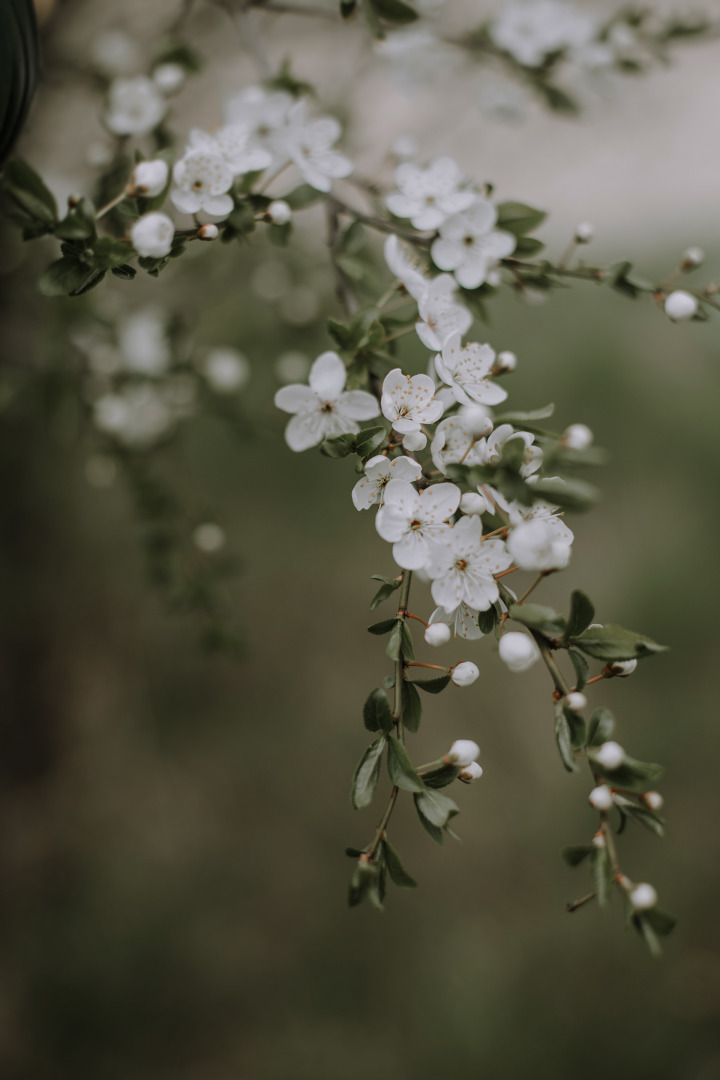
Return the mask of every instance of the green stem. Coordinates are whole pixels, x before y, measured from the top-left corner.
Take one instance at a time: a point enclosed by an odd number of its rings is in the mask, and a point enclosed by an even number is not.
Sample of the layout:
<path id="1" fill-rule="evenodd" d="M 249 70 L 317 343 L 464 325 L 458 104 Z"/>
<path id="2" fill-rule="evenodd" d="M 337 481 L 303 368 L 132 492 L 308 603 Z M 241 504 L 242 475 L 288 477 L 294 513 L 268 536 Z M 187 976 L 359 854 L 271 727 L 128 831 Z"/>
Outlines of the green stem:
<path id="1" fill-rule="evenodd" d="M 572 691 L 569 685 L 562 674 L 552 654 L 547 641 L 543 635 L 537 631 L 529 630 L 537 644 L 544 662 L 552 678 L 557 691 L 564 697 Z"/>

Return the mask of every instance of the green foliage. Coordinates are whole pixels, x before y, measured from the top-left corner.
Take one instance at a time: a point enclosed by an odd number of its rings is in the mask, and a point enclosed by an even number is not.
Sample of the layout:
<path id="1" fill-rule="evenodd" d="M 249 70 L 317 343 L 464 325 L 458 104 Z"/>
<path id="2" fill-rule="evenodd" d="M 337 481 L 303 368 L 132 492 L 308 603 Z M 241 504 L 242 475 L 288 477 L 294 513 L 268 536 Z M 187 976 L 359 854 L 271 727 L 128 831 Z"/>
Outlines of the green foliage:
<path id="1" fill-rule="evenodd" d="M 518 238 L 534 231 L 543 223 L 547 216 L 546 212 L 534 208 L 519 202 L 507 201 L 497 205 L 497 228 L 513 233 Z"/>
<path id="2" fill-rule="evenodd" d="M 623 628 L 612 623 L 587 629 L 577 636 L 568 637 L 571 643 L 586 654 L 596 659 L 607 661 L 620 661 L 643 658 L 667 650 L 666 646 L 660 645 L 644 635 Z"/>
<path id="3" fill-rule="evenodd" d="M 368 747 L 357 766 L 353 777 L 351 789 L 351 801 L 354 808 L 359 809 L 366 807 L 372 800 L 379 777 L 382 758 L 386 743 L 386 738 L 384 733 Z"/>
<path id="4" fill-rule="evenodd" d="M 388 738 L 388 754 L 387 761 L 389 775 L 394 785 L 403 790 L 413 792 L 421 792 L 425 791 L 425 786 L 412 763 L 404 745 L 396 736 L 391 734 Z"/>
<path id="5" fill-rule="evenodd" d="M 363 719 L 365 727 L 370 731 L 382 731 L 386 733 L 390 732 L 392 728 L 392 711 L 384 690 L 379 688 L 372 691 L 368 697 L 363 707 Z"/>

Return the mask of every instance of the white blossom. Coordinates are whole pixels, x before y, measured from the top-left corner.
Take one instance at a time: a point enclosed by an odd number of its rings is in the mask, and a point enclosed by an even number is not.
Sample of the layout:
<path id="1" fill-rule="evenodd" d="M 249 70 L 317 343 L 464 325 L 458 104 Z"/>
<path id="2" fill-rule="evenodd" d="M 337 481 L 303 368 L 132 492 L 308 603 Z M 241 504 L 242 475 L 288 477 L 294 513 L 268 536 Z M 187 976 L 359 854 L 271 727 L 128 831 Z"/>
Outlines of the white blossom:
<path id="1" fill-rule="evenodd" d="M 508 549 L 515 563 L 522 569 L 542 572 L 552 570 L 563 569 L 569 562 L 571 550 L 570 545 L 557 538 L 551 526 L 543 519 L 524 522 L 512 529 L 507 541 Z"/>
<path id="2" fill-rule="evenodd" d="M 431 255 L 434 262 L 442 270 L 453 272 L 458 283 L 467 289 L 475 289 L 486 281 L 489 272 L 500 260 L 512 254 L 517 244 L 515 236 L 508 232 L 494 229 L 497 218 L 496 207 L 486 198 L 477 198 L 470 209 L 447 218 L 439 227 L 439 236 L 432 244 Z"/>
<path id="3" fill-rule="evenodd" d="M 462 348 L 460 332 L 454 332 L 446 339 L 442 348 L 442 354 L 435 357 L 435 365 L 438 376 L 451 388 L 456 401 L 462 404 L 468 405 L 473 403 L 489 405 L 497 405 L 507 399 L 507 390 L 491 381 L 491 377 L 496 355 L 493 349 L 487 344 L 470 343 Z"/>
<path id="4" fill-rule="evenodd" d="M 399 479 L 413 483 L 418 481 L 422 475 L 422 468 L 418 462 L 406 456 L 401 456 L 391 459 L 381 454 L 371 458 L 365 465 L 364 470 L 365 474 L 352 489 L 352 500 L 358 510 L 369 509 L 373 504 L 382 504 L 385 487 L 391 479 Z"/>
<path id="5" fill-rule="evenodd" d="M 505 443 L 511 440 L 520 440 L 524 444 L 523 461 L 519 471 L 521 476 L 527 479 L 541 467 L 543 455 L 541 448 L 534 445 L 534 437 L 531 433 L 514 430 L 511 424 L 502 424 L 493 430 L 492 434 L 479 444 L 484 464 L 497 464 L 500 460 Z"/>
<path id="6" fill-rule="evenodd" d="M 186 70 L 179 64 L 167 62 L 159 65 L 153 70 L 152 77 L 155 84 L 164 95 L 170 95 L 176 93 L 184 86 L 186 79 Z"/>
<path id="7" fill-rule="evenodd" d="M 173 412 L 161 390 L 148 383 L 128 385 L 116 393 L 104 395 L 95 402 L 93 417 L 96 428 L 130 447 L 142 447 L 153 443 L 170 429 L 175 418 Z"/>
<path id="8" fill-rule="evenodd" d="M 625 751 L 617 742 L 611 741 L 607 741 L 595 752 L 595 761 L 604 768 L 610 771 L 617 769 L 622 765 L 625 759 Z"/>
<path id="9" fill-rule="evenodd" d="M 595 229 L 592 223 L 585 221 L 578 224 L 575 231 L 575 239 L 577 243 L 582 244 L 590 243 L 594 237 L 595 233 Z"/>
<path id="10" fill-rule="evenodd" d="M 681 264 L 683 269 L 688 270 L 698 267 L 705 261 L 705 254 L 702 248 L 696 247 L 689 247 L 683 254 Z"/>
<path id="11" fill-rule="evenodd" d="M 175 206 L 184 213 L 195 214 L 201 211 L 217 216 L 225 216 L 233 210 L 233 200 L 227 192 L 232 185 L 233 177 L 231 170 L 223 158 L 217 154 L 202 150 L 193 150 L 176 163 L 173 170 L 173 177 L 176 187 L 171 193 L 171 198 Z"/>
<path id="12" fill-rule="evenodd" d="M 455 293 L 456 283 L 451 275 L 440 274 L 429 283 L 426 290 L 418 299 L 418 309 L 419 319 L 415 325 L 416 331 L 422 343 L 429 349 L 441 350 L 446 339 L 452 334 L 465 334 L 474 320 L 468 309 L 455 301 Z"/>
<path id="13" fill-rule="evenodd" d="M 468 209 L 477 197 L 473 191 L 460 189 L 465 177 L 455 160 L 447 156 L 437 157 L 426 169 L 407 161 L 399 165 L 395 173 L 395 180 L 399 190 L 388 195 L 386 199 L 387 208 L 397 217 L 409 219 L 414 227 L 420 230 L 436 230 L 449 216 Z"/>
<path id="14" fill-rule="evenodd" d="M 401 242 L 397 236 L 393 234 L 386 239 L 384 246 L 384 255 L 386 263 L 394 276 L 400 280 L 406 290 L 414 299 L 418 300 L 426 294 L 430 284 L 430 280 L 418 267 L 416 252 Z"/>
<path id="15" fill-rule="evenodd" d="M 418 430 L 422 424 L 432 424 L 440 418 L 444 408 L 442 402 L 435 399 L 435 384 L 427 375 L 406 376 L 399 367 L 389 372 L 383 383 L 381 402 L 382 413 L 391 422 L 394 429 L 402 434 Z"/>
<path id="16" fill-rule="evenodd" d="M 503 541 L 498 539 L 482 540 L 482 520 L 474 516 L 461 518 L 448 533 L 434 539 L 426 569 L 432 579 L 431 592 L 435 602 L 449 612 L 455 610 L 461 602 L 476 610 L 486 611 L 499 599 L 499 590 L 493 575 L 507 569 L 512 561 Z"/>
<path id="17" fill-rule="evenodd" d="M 429 623 L 424 634 L 424 639 L 427 644 L 434 647 L 440 646 L 450 641 L 452 635 L 449 625 L 444 622 L 436 622 L 434 623 Z"/>
<path id="18" fill-rule="evenodd" d="M 215 392 L 222 394 L 228 394 L 236 392 L 248 382 L 251 372 L 249 361 L 243 353 L 228 347 L 219 347 L 209 351 L 204 359 L 203 370 L 208 383 Z"/>
<path id="19" fill-rule="evenodd" d="M 477 640 L 484 636 L 479 626 L 478 618 L 479 612 L 462 602 L 454 611 L 448 612 L 442 607 L 436 608 L 430 616 L 429 625 L 435 625 L 441 623 L 446 624 L 454 636 L 469 640 Z"/>
<path id="20" fill-rule="evenodd" d="M 613 805 L 613 799 L 611 789 L 606 785 L 600 785 L 591 791 L 588 798 L 591 805 L 596 809 L 600 811 L 606 811 L 611 809 Z"/>
<path id="21" fill-rule="evenodd" d="M 219 235 L 219 230 L 216 224 L 208 223 L 203 225 L 198 229 L 197 234 L 198 239 L 208 242 L 216 240 Z"/>
<path id="22" fill-rule="evenodd" d="M 567 694 L 563 700 L 566 707 L 572 711 L 577 712 L 587 707 L 587 699 L 585 695 L 580 692 L 575 691 Z"/>
<path id="23" fill-rule="evenodd" d="M 518 632 L 506 632 L 501 637 L 499 643 L 499 655 L 510 671 L 517 673 L 527 671 L 540 657 L 540 652 L 535 642 L 529 635 Z"/>
<path id="24" fill-rule="evenodd" d="M 376 528 L 382 538 L 393 544 L 393 556 L 398 565 L 406 569 L 413 570 L 423 568 L 431 552 L 432 541 L 442 538 L 450 529 L 447 521 L 457 510 L 461 494 L 460 490 L 455 484 L 443 483 L 430 486 L 420 493 L 406 480 L 391 479 L 385 487 L 383 504 L 376 515 Z"/>
<path id="25" fill-rule="evenodd" d="M 609 666 L 615 676 L 623 677 L 627 677 L 633 673 L 636 670 L 638 661 L 635 659 L 624 661 L 611 661 Z"/>
<path id="26" fill-rule="evenodd" d="M 475 664 L 468 661 L 457 664 L 451 671 L 451 679 L 454 684 L 460 687 L 468 686 L 475 682 L 479 676 L 479 670 Z"/>
<path id="27" fill-rule="evenodd" d="M 190 151 L 200 151 L 222 158 L 233 176 L 266 169 L 273 161 L 272 153 L 254 142 L 249 128 L 241 124 L 228 124 L 210 134 L 199 129 L 193 129 L 190 134 L 188 143 Z"/>
<path id="28" fill-rule="evenodd" d="M 630 893 L 629 898 L 632 905 L 637 911 L 648 910 L 656 906 L 658 898 L 656 890 L 651 884 L 645 883 L 641 883 L 633 887 Z"/>
<path id="29" fill-rule="evenodd" d="M 588 448 L 593 442 L 593 434 L 590 428 L 586 425 L 580 423 L 576 423 L 569 426 L 564 432 L 562 438 L 563 445 L 572 450 L 583 450 Z"/>
<path id="30" fill-rule="evenodd" d="M 136 41 L 123 31 L 118 29 L 107 29 L 97 34 L 91 42 L 89 53 L 91 62 L 96 69 L 106 76 L 113 77 L 132 75 L 142 67 L 142 58 L 141 51 Z"/>
<path id="31" fill-rule="evenodd" d="M 460 503 L 460 510 L 465 514 L 469 516 L 475 515 L 479 516 L 490 511 L 490 507 L 488 502 L 484 496 L 478 493 L 467 492 L 463 494 Z"/>
<path id="32" fill-rule="evenodd" d="M 475 761 L 472 761 L 469 765 L 464 767 L 458 775 L 458 779 L 466 783 L 470 783 L 482 777 L 483 773 L 482 767 Z"/>
<path id="33" fill-rule="evenodd" d="M 461 415 L 455 415 L 442 420 L 437 426 L 431 447 L 431 456 L 436 467 L 445 474 L 448 465 L 462 462 L 468 465 L 485 463 L 480 443 L 468 429 Z"/>
<path id="34" fill-rule="evenodd" d="M 162 158 L 140 162 L 135 166 L 128 186 L 130 195 L 154 198 L 161 193 L 166 186 L 169 175 L 169 166 Z"/>
<path id="35" fill-rule="evenodd" d="M 282 133 L 294 100 L 291 95 L 283 91 L 267 91 L 257 86 L 250 86 L 227 102 L 225 109 L 225 116 L 228 124 L 241 126 L 249 132 L 249 145 L 263 149 L 272 156 L 275 165 L 283 155 L 282 144 Z"/>
<path id="36" fill-rule="evenodd" d="M 461 768 L 467 767 L 476 760 L 480 753 L 480 748 L 478 744 L 471 740 L 460 739 L 453 742 L 446 756 L 451 763 Z"/>
<path id="37" fill-rule="evenodd" d="M 571 52 L 582 50 L 588 46 L 598 34 L 599 28 L 597 22 L 590 14 L 582 12 L 563 0 L 509 0 L 490 24 L 489 32 L 493 41 L 499 48 L 513 56 L 522 66 L 537 67 L 543 64 L 548 55 L 561 51 Z"/>
<path id="38" fill-rule="evenodd" d="M 501 371 L 508 373 L 517 369 L 517 357 L 513 352 L 505 350 L 499 353 L 497 357 L 497 363 L 499 366 Z"/>
<path id="39" fill-rule="evenodd" d="M 344 391 L 347 375 L 344 363 L 336 353 L 329 351 L 323 353 L 314 362 L 309 373 L 309 386 L 297 384 L 283 387 L 275 394 L 275 405 L 286 412 L 295 414 L 286 426 L 285 437 L 291 450 L 298 452 L 315 446 L 325 438 L 359 431 L 358 421 L 370 419 L 378 415 L 378 404 L 373 395 L 361 390 Z"/>
<path id="40" fill-rule="evenodd" d="M 662 809 L 664 802 L 663 796 L 659 792 L 653 791 L 643 793 L 642 799 L 649 809 L 655 812 L 657 812 Z"/>
<path id="41" fill-rule="evenodd" d="M 284 225 L 289 223 L 292 218 L 292 210 L 289 204 L 283 200 L 275 200 L 267 206 L 266 214 L 272 224 L 279 225 Z"/>
<path id="42" fill-rule="evenodd" d="M 308 184 L 322 192 L 330 192 L 333 179 L 349 176 L 353 169 L 353 164 L 348 158 L 331 148 L 342 133 L 337 119 L 326 117 L 311 121 L 307 119 L 305 101 L 300 101 L 293 105 L 289 111 L 287 125 L 283 133 L 283 149 L 297 167 Z"/>
<path id="43" fill-rule="evenodd" d="M 162 258 L 168 255 L 171 250 L 175 231 L 173 222 L 167 215 L 161 212 L 152 212 L 141 217 L 134 222 L 130 230 L 130 239 L 134 248 L 141 257 Z"/>
<path id="44" fill-rule="evenodd" d="M 664 308 L 665 312 L 671 320 L 677 322 L 686 321 L 694 317 L 698 310 L 698 303 L 697 299 L 685 290 L 675 290 L 668 295 L 665 301 Z"/>
<path id="45" fill-rule="evenodd" d="M 167 110 L 167 104 L 152 80 L 144 76 L 137 76 L 132 78 L 118 78 L 110 85 L 105 121 L 107 127 L 114 135 L 145 135 L 155 129 L 163 119 Z"/>

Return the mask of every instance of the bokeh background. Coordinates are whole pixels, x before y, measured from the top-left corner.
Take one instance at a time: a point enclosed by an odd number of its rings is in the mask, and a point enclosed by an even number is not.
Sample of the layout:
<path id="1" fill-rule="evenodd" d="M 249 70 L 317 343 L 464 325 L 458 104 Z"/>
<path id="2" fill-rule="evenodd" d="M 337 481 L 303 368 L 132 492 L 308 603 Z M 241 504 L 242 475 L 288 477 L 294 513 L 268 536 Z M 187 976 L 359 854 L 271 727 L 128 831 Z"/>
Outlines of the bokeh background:
<path id="1" fill-rule="evenodd" d="M 570 570 L 544 586 L 546 600 L 565 606 L 571 587 L 586 588 L 600 617 L 644 631 L 673 649 L 629 679 L 600 684 L 592 700 L 616 708 L 621 741 L 638 757 L 666 762 L 667 838 L 631 831 L 621 839 L 622 862 L 635 879 L 652 881 L 680 922 L 661 962 L 652 961 L 615 904 L 566 915 L 565 902 L 587 891 L 584 873 L 560 862 L 560 847 L 585 840 L 592 825 L 584 777 L 565 775 L 554 748 L 548 684 L 541 670 L 514 677 L 501 668 L 491 643 L 448 647 L 429 658 L 476 658 L 483 676 L 472 688 L 427 699 L 416 759 L 432 758 L 457 736 L 480 741 L 485 777 L 459 794 L 461 843 L 435 847 L 404 805 L 391 834 L 421 889 L 391 894 L 385 913 L 346 907 L 347 845 L 367 843 L 376 815 L 349 808 L 349 776 L 368 739 L 361 726 L 361 701 L 389 670 L 380 641 L 366 634 L 372 574 L 392 571 L 386 547 L 351 503 L 352 464 L 288 452 L 271 405 L 277 357 L 292 349 L 312 357 L 327 346 L 323 318 L 337 311 L 323 248 L 323 220 L 311 213 L 283 253 L 263 243 L 194 252 L 155 281 L 112 282 L 80 301 L 48 300 L 35 287 L 52 245 L 22 249 L 3 232 L 0 337 L 1 630 L 0 875 L 0 1075 L 6 1080 L 424 1080 L 447 1073 L 455 1077 L 720 1079 L 720 983 L 716 572 L 719 349 L 717 323 L 672 326 L 653 305 L 581 284 L 540 306 L 500 298 L 482 335 L 521 358 L 510 401 L 519 409 L 555 401 L 557 423 L 588 422 L 612 457 L 599 476 L 603 503 L 573 525 L 577 538 Z M 391 177 L 387 146 L 399 135 L 415 135 L 424 155 L 452 152 L 472 174 L 552 213 L 542 235 L 556 255 L 581 218 L 596 222 L 598 262 L 631 257 L 645 277 L 663 278 L 690 242 L 707 250 L 701 281 L 720 273 L 717 119 L 720 45 L 688 46 L 669 69 L 588 93 L 582 121 L 548 119 L 530 104 L 514 123 L 496 123 L 473 73 L 463 68 L 399 83 L 360 29 L 260 17 L 253 24 L 272 66 L 291 50 L 296 74 L 317 84 L 320 101 L 347 123 L 346 144 L 366 175 Z M 240 659 L 203 655 L 191 620 L 171 616 L 148 585 L 132 502 L 122 481 L 98 488 L 86 478 L 94 438 L 71 401 L 73 328 L 97 309 L 110 318 L 152 303 L 181 318 L 189 341 L 242 348 L 254 370 L 239 407 L 254 425 L 240 434 L 219 416 L 198 413 L 163 452 L 162 467 L 196 514 L 221 521 L 240 570 L 225 592 L 247 642 Z M 68 0 L 44 25 L 47 73 L 21 152 L 51 179 L 59 198 L 93 184 L 85 147 L 102 136 L 101 99 L 82 72 L 95 33 L 120 26 L 146 42 L 173 17 L 171 3 Z M 209 65 L 174 102 L 174 128 L 216 124 L 224 97 L 259 77 L 248 33 L 228 33 L 221 11 L 202 6 L 188 28 Z M 448 11 L 459 24 L 485 10 L 474 4 Z M 402 359 L 419 370 L 425 354 L 407 345 Z"/>

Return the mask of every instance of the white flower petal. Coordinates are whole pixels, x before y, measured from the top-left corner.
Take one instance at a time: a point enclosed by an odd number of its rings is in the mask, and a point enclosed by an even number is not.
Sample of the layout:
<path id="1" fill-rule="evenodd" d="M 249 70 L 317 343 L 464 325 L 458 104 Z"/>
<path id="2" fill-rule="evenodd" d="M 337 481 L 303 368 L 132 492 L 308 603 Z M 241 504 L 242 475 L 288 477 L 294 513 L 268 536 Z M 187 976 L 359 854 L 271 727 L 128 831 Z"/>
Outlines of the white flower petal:
<path id="1" fill-rule="evenodd" d="M 316 358 L 312 366 L 309 376 L 310 387 L 321 400 L 334 401 L 339 398 L 345 386 L 347 375 L 345 365 L 339 356 L 334 351 L 326 351 Z"/>

